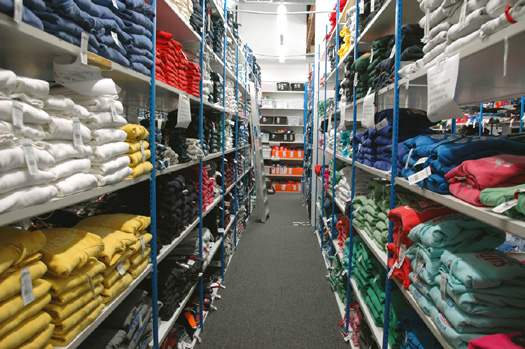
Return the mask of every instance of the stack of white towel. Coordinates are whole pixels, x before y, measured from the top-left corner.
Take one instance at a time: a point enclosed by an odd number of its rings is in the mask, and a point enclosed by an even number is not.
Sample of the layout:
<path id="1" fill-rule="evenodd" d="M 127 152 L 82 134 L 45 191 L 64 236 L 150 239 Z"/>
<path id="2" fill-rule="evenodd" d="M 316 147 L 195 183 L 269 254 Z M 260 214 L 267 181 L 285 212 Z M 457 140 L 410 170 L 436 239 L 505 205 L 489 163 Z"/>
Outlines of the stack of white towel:
<path id="1" fill-rule="evenodd" d="M 190 22 L 190 18 L 193 12 L 193 4 L 192 0 L 167 0 L 166 2 L 171 9 L 175 12 L 188 23 Z"/>

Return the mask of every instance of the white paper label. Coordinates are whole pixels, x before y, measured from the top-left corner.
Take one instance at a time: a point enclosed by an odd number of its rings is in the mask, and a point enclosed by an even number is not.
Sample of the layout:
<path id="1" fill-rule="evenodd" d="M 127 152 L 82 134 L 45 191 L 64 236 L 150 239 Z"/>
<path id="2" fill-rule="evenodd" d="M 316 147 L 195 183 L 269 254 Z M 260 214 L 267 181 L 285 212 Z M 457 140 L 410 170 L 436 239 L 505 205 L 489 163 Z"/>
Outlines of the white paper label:
<path id="1" fill-rule="evenodd" d="M 189 259 L 187 263 L 189 266 L 193 266 L 195 263 L 195 261 L 191 259 Z"/>
<path id="2" fill-rule="evenodd" d="M 418 165 L 423 164 L 427 161 L 428 157 L 423 157 L 419 159 L 418 159 L 414 165 L 414 166 Z"/>
<path id="3" fill-rule="evenodd" d="M 358 82 L 358 73 L 355 73 L 354 76 L 354 80 L 353 85 L 356 86 L 357 86 Z"/>
<path id="4" fill-rule="evenodd" d="M 181 94 L 179 96 L 178 103 L 177 122 L 176 127 L 178 128 L 182 128 L 186 129 L 189 125 L 191 121 L 191 110 L 189 97 L 185 95 Z"/>
<path id="5" fill-rule="evenodd" d="M 142 256 L 144 256 L 146 250 L 146 246 L 144 240 L 142 236 L 140 236 L 140 240 L 142 249 Z"/>
<path id="6" fill-rule="evenodd" d="M 290 158 L 294 158 L 294 151 L 290 151 Z"/>
<path id="7" fill-rule="evenodd" d="M 32 282 L 29 267 L 22 269 L 21 274 L 21 294 L 23 302 L 23 305 L 26 306 L 35 300 L 34 295 Z"/>
<path id="8" fill-rule="evenodd" d="M 412 152 L 413 152 L 414 148 L 411 148 L 408 154 L 407 159 L 405 165 L 405 169 L 409 168 L 408 167 Z"/>
<path id="9" fill-rule="evenodd" d="M 512 199 L 510 200 L 505 202 L 493 208 L 492 210 L 497 213 L 502 213 L 514 207 L 518 204 L 518 199 Z"/>
<path id="10" fill-rule="evenodd" d="M 362 114 L 362 118 L 361 122 L 363 126 L 367 128 L 371 128 L 374 127 L 374 120 L 375 108 L 374 104 L 375 98 L 375 94 L 371 93 L 371 89 L 370 87 L 364 99 L 363 103 Z"/>
<path id="11" fill-rule="evenodd" d="M 23 0 L 15 0 L 14 3 L 14 13 L 13 17 L 15 22 L 17 23 L 21 23 L 22 22 L 23 10 Z"/>
<path id="12" fill-rule="evenodd" d="M 508 52 L 509 45 L 508 41 L 508 37 L 505 37 L 504 40 L 504 51 L 503 60 L 504 58 L 503 65 L 503 76 L 505 77 L 507 74 L 507 70 Z"/>
<path id="13" fill-rule="evenodd" d="M 431 175 L 431 169 L 430 167 L 426 167 L 426 168 L 408 177 L 409 184 L 412 185 L 417 183 L 423 180 Z"/>
<path id="14" fill-rule="evenodd" d="M 23 150 L 26 163 L 28 167 L 29 174 L 32 175 L 36 174 L 38 171 L 37 163 L 35 153 L 34 155 L 34 151 L 33 144 L 28 140 L 23 138 L 22 142 Z"/>
<path id="15" fill-rule="evenodd" d="M 425 11 L 425 16 L 424 33 L 424 38 L 427 38 L 428 40 L 428 37 L 430 29 L 430 12 L 429 8 L 426 8 Z"/>
<path id="16" fill-rule="evenodd" d="M 12 121 L 13 125 L 19 128 L 23 128 L 23 104 L 17 101 L 13 101 L 12 104 Z"/>
<path id="17" fill-rule="evenodd" d="M 380 130 L 387 126 L 388 126 L 388 119 L 386 118 L 384 119 L 377 124 L 375 126 L 376 130 Z"/>
<path id="18" fill-rule="evenodd" d="M 112 117 L 113 122 L 117 122 L 117 118 L 118 114 L 116 110 L 116 108 L 114 100 L 111 99 L 109 100 L 110 110 Z"/>
<path id="19" fill-rule="evenodd" d="M 124 271 L 122 262 L 119 262 L 117 265 L 117 270 L 120 275 L 124 275 L 125 273 L 125 271 Z"/>
<path id="20" fill-rule="evenodd" d="M 83 147 L 83 140 L 81 135 L 80 126 L 80 121 L 78 117 L 74 117 L 72 118 L 73 126 L 73 143 L 75 147 Z"/>
<path id="21" fill-rule="evenodd" d="M 419 274 L 421 271 L 424 265 L 424 262 L 423 261 L 418 259 L 416 262 L 416 264 L 415 275 L 419 275 Z"/>
<path id="22" fill-rule="evenodd" d="M 371 12 L 374 12 L 375 10 L 375 0 L 371 0 Z"/>
<path id="23" fill-rule="evenodd" d="M 393 58 L 395 55 L 396 50 L 395 46 L 394 46 L 391 51 L 389 58 Z"/>
<path id="24" fill-rule="evenodd" d="M 396 261 L 392 267 L 389 271 L 388 275 L 386 276 L 390 279 L 392 277 L 393 273 L 399 266 L 398 262 Z"/>
<path id="25" fill-rule="evenodd" d="M 116 0 L 112 0 L 112 3 L 114 7 L 118 9 L 117 1 Z"/>
<path id="26" fill-rule="evenodd" d="M 406 253 L 406 246 L 405 244 L 401 244 L 399 251 L 399 263 L 401 267 L 404 262 Z"/>
<path id="27" fill-rule="evenodd" d="M 81 48 L 80 55 L 80 59 L 82 64 L 86 65 L 88 64 L 87 55 L 88 46 L 89 38 L 89 34 L 85 32 L 82 32 L 81 37 L 81 41 L 80 50 Z"/>
<path id="28" fill-rule="evenodd" d="M 364 0 L 360 0 L 359 3 L 359 14 L 364 14 L 365 12 L 365 5 Z"/>
<path id="29" fill-rule="evenodd" d="M 140 148 L 142 155 L 142 162 L 145 162 L 146 160 L 146 155 L 142 139 L 140 142 Z"/>
<path id="30" fill-rule="evenodd" d="M 371 63 L 373 62 L 374 52 L 373 47 L 371 50 L 371 54 L 369 56 L 369 62 Z"/>
<path id="31" fill-rule="evenodd" d="M 362 261 L 363 257 L 363 255 L 360 255 L 357 261 L 359 263 Z"/>
<path id="32" fill-rule="evenodd" d="M 116 33 L 112 31 L 111 30 L 111 35 L 114 41 L 117 45 L 118 46 L 122 48 L 122 45 L 119 40 L 118 37 L 117 33 Z"/>
<path id="33" fill-rule="evenodd" d="M 441 295 L 441 299 L 446 302 L 446 291 L 447 277 L 447 273 L 443 272 L 441 274 L 440 289 Z"/>
<path id="34" fill-rule="evenodd" d="M 346 104 L 342 102 L 340 104 L 340 119 L 343 124 L 346 120 Z"/>
<path id="35" fill-rule="evenodd" d="M 427 91 L 428 109 L 428 118 L 433 122 L 438 122 L 444 119 L 461 118 L 464 114 L 454 100 L 458 74 L 459 64 L 459 54 L 456 55 L 428 69 L 428 87 Z"/>

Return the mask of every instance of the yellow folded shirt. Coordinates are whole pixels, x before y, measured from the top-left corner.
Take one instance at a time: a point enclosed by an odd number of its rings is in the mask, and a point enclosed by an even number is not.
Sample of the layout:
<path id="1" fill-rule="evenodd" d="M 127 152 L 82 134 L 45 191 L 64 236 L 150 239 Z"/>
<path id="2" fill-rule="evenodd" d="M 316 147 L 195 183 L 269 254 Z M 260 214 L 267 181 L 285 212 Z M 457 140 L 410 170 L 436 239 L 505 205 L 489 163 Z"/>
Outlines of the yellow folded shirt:
<path id="1" fill-rule="evenodd" d="M 4 279 L 0 281 L 0 302 L 15 295 L 21 291 L 21 271 L 24 269 L 19 269 L 12 273 Z M 37 262 L 26 267 L 29 268 L 31 279 L 33 282 L 38 279 L 39 279 L 46 273 L 47 269 L 46 265 L 40 261 Z"/>
<path id="2" fill-rule="evenodd" d="M 124 290 L 129 286 L 133 279 L 132 278 L 130 274 L 126 273 L 125 275 L 116 282 L 115 282 L 111 288 L 104 289 L 102 293 L 103 303 L 106 304 L 110 302 Z"/>
<path id="3" fill-rule="evenodd" d="M 147 260 L 150 259 L 151 251 L 151 249 L 148 245 L 144 254 L 142 254 L 142 250 L 141 250 L 130 257 L 129 259 L 131 266 L 131 268 L 135 268 L 135 267 L 143 262 L 143 260 Z"/>
<path id="4" fill-rule="evenodd" d="M 0 323 L 5 321 L 14 316 L 22 310 L 24 306 L 22 298 L 21 293 L 18 293 L 0 303 Z M 49 292 L 51 285 L 50 283 L 42 279 L 36 279 L 33 283 L 33 294 L 35 299 L 39 299 L 45 296 Z"/>
<path id="5" fill-rule="evenodd" d="M 49 326 L 51 320 L 51 316 L 45 312 L 41 311 L 28 319 L 15 329 L 6 335 L 0 338 L 0 348 L 5 349 L 17 348 L 18 346 L 31 339 L 35 335 L 39 333 L 45 329 Z"/>
<path id="6" fill-rule="evenodd" d="M 42 331 L 34 336 L 29 340 L 18 347 L 18 349 L 39 349 L 37 348 L 46 349 L 53 349 L 52 345 L 47 343 L 50 339 L 54 330 L 55 325 L 51 324 Z"/>
<path id="7" fill-rule="evenodd" d="M 104 278 L 107 278 L 110 273 L 114 271 L 120 262 L 124 263 L 124 261 L 129 259 L 132 255 L 134 253 L 130 250 L 125 250 L 122 254 L 118 254 L 114 256 L 112 262 L 102 274 Z"/>
<path id="8" fill-rule="evenodd" d="M 18 269 L 22 269 L 36 262 L 41 260 L 42 256 L 42 254 L 38 253 L 32 254 L 34 255 L 29 256 L 23 260 L 19 263 L 10 267 L 1 275 L 0 280 L 3 279 Z"/>
<path id="9" fill-rule="evenodd" d="M 148 173 L 153 169 L 153 165 L 149 162 L 148 161 L 141 163 L 134 167 L 132 167 L 130 168 L 134 171 L 133 172 L 128 178 L 134 178 L 144 174 Z"/>
<path id="10" fill-rule="evenodd" d="M 128 143 L 129 147 L 129 151 L 125 154 L 130 154 L 141 151 L 140 142 L 141 141 L 137 141 L 137 142 Z M 142 143 L 144 150 L 149 149 L 149 142 L 143 140 Z"/>
<path id="11" fill-rule="evenodd" d="M 9 332 L 13 330 L 26 320 L 41 311 L 44 307 L 48 305 L 51 300 L 51 296 L 48 294 L 35 300 L 26 306 L 20 311 L 16 315 L 12 316 L 5 321 L 0 324 L 0 337 L 4 336 Z"/>
<path id="12" fill-rule="evenodd" d="M 77 335 L 97 318 L 100 314 L 105 305 L 101 304 L 96 308 L 87 316 L 79 323 L 68 332 L 62 335 L 54 332 L 49 342 L 50 344 L 58 346 L 65 346 L 69 344 Z"/>
<path id="13" fill-rule="evenodd" d="M 144 153 L 144 158 L 141 151 L 135 152 L 131 154 L 126 154 L 130 159 L 130 163 L 129 167 L 135 167 L 139 164 L 144 162 L 151 158 L 151 151 L 147 148 Z"/>
<path id="14" fill-rule="evenodd" d="M 106 288 L 112 288 L 110 287 L 116 283 L 123 275 L 122 276 L 116 267 L 111 273 L 109 273 L 107 277 L 105 277 L 102 283 L 105 289 Z M 125 259 L 127 260 L 122 261 L 122 269 L 124 273 L 128 271 L 130 267 L 130 264 L 129 259 Z"/>
<path id="15" fill-rule="evenodd" d="M 134 142 L 132 141 L 147 139 L 149 135 L 149 131 L 144 127 L 142 125 L 134 124 L 128 124 L 120 128 L 123 130 L 127 133 L 127 137 L 126 141 L 129 142 Z"/>
<path id="16" fill-rule="evenodd" d="M 81 221 L 78 225 L 93 226 L 97 226 L 110 228 L 122 231 L 127 233 L 134 234 L 149 227 L 151 220 L 149 216 L 134 215 L 130 214 L 116 213 L 118 214 L 107 214 L 89 217 Z"/>
<path id="17" fill-rule="evenodd" d="M 55 229 L 46 229 L 42 231 L 45 235 L 47 239 L 46 245 L 40 250 L 43 255 L 43 260 L 49 268 L 48 273 L 61 278 L 66 278 L 74 271 L 87 265 L 92 258 L 96 258 L 104 249 L 104 245 L 101 238 L 98 236 L 82 230 L 66 228 L 57 228 Z"/>
<path id="18" fill-rule="evenodd" d="M 78 324 L 95 309 L 102 304 L 102 297 L 98 296 L 92 299 L 70 316 L 57 323 L 52 320 L 55 325 L 53 336 L 62 335 L 66 334 L 68 332 Z"/>
<path id="19" fill-rule="evenodd" d="M 16 267 L 18 263 L 19 263 L 28 257 L 38 252 L 46 243 L 46 238 L 43 233 L 39 230 L 32 232 L 11 227 L 0 227 L 0 275 L 4 273 L 8 268 L 12 266 Z"/>
<path id="20" fill-rule="evenodd" d="M 94 277 L 104 271 L 106 268 L 105 264 L 99 261 L 92 264 L 80 269 L 73 275 L 72 275 L 67 278 L 56 278 L 50 275 L 46 275 L 45 279 L 51 283 L 51 288 L 50 292 L 54 298 L 63 293 L 69 290 L 82 284 L 88 284 L 88 279 L 90 278 L 93 280 Z"/>
<path id="21" fill-rule="evenodd" d="M 89 290 L 91 293 L 91 287 L 86 279 L 86 282 L 69 290 L 68 290 L 63 293 L 56 296 L 52 299 L 51 303 L 59 305 L 63 305 L 71 301 Z M 91 279 L 94 288 L 101 284 L 102 284 L 103 278 L 101 274 L 97 274 L 96 276 Z"/>
<path id="22" fill-rule="evenodd" d="M 149 261 L 148 259 L 144 259 L 139 265 L 132 269 L 130 268 L 128 271 L 128 273 L 133 277 L 131 278 L 136 279 L 147 267 L 149 263 Z"/>
<path id="23" fill-rule="evenodd" d="M 45 307 L 45 311 L 49 313 L 52 317 L 52 323 L 57 324 L 63 321 L 84 307 L 94 299 L 98 297 L 102 292 L 104 288 L 101 283 L 94 287 L 94 293 L 90 290 L 82 294 L 78 297 L 66 304 L 61 305 L 50 303 Z"/>
<path id="24" fill-rule="evenodd" d="M 106 265 L 110 264 L 113 257 L 116 253 L 122 253 L 127 247 L 136 243 L 137 239 L 134 235 L 110 228 L 104 227 L 87 226 L 81 223 L 74 227 L 75 229 L 79 229 L 87 231 L 100 237 L 103 242 L 105 247 L 103 251 L 98 255 L 98 259 L 105 263 Z"/>
<path id="25" fill-rule="evenodd" d="M 141 231 L 140 233 L 136 234 L 136 236 L 138 240 L 135 244 L 129 246 L 129 249 L 134 253 L 139 252 L 137 251 L 142 251 L 142 244 L 140 240 L 141 236 L 144 242 L 144 246 L 150 243 L 152 239 L 152 235 L 148 233 L 145 231 Z"/>

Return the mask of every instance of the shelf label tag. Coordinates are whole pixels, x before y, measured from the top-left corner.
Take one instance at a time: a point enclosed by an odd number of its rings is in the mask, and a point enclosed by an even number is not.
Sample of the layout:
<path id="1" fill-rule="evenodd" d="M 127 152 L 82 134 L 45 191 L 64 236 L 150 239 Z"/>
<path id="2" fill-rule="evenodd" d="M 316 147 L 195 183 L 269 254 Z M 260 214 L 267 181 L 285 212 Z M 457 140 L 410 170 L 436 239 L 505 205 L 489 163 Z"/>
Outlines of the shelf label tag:
<path id="1" fill-rule="evenodd" d="M 369 11 L 374 12 L 375 10 L 375 0 L 371 0 L 371 10 Z M 371 60 L 372 62 L 372 59 Z"/>
<path id="2" fill-rule="evenodd" d="M 17 101 L 13 101 L 12 104 L 12 122 L 15 127 L 21 128 L 24 126 L 23 123 L 23 104 Z"/>
<path id="3" fill-rule="evenodd" d="M 117 1 L 116 0 L 112 0 L 112 3 L 115 8 L 118 9 Z"/>
<path id="4" fill-rule="evenodd" d="M 114 41 L 117 45 L 118 46 L 122 48 L 122 45 L 119 40 L 118 37 L 117 33 L 113 31 L 111 31 L 111 35 Z"/>
<path id="5" fill-rule="evenodd" d="M 74 147 L 80 148 L 83 147 L 83 141 L 80 129 L 80 121 L 78 117 L 74 117 L 72 118 L 73 126 L 73 141 Z"/>
<path id="6" fill-rule="evenodd" d="M 80 59 L 82 64 L 86 65 L 88 64 L 87 55 L 88 46 L 89 38 L 89 34 L 85 32 L 82 32 L 81 37 L 81 41 L 80 50 L 81 48 L 80 55 Z"/>
<path id="7" fill-rule="evenodd" d="M 34 296 L 32 280 L 31 278 L 30 271 L 29 267 L 27 267 L 21 270 L 21 294 L 23 302 L 23 305 L 26 306 L 31 303 L 35 300 Z"/>
<path id="8" fill-rule="evenodd" d="M 518 199 L 512 199 L 510 200 L 505 202 L 493 208 L 492 210 L 497 213 L 502 213 L 514 207 L 518 204 Z"/>
<path id="9" fill-rule="evenodd" d="M 414 165 L 415 166 L 422 164 L 423 164 L 427 161 L 428 157 L 423 157 L 419 159 L 418 159 Z"/>
<path id="10" fill-rule="evenodd" d="M 428 69 L 427 75 L 428 77 L 428 87 L 427 91 L 428 109 L 427 111 L 429 120 L 433 122 L 438 122 L 444 119 L 462 118 L 464 114 L 454 100 L 457 82 L 459 66 L 459 53 L 454 56 L 449 58 Z"/>
<path id="11" fill-rule="evenodd" d="M 15 22 L 17 23 L 21 23 L 22 22 L 23 10 L 23 0 L 15 0 L 14 3 L 14 13 L 13 17 Z"/>
<path id="12" fill-rule="evenodd" d="M 411 148 L 408 154 L 407 159 L 405 165 L 405 169 L 409 168 L 408 167 L 412 152 L 413 152 L 414 148 Z"/>
<path id="13" fill-rule="evenodd" d="M 426 168 L 408 177 L 409 184 L 412 185 L 417 183 L 427 178 L 431 175 L 431 169 L 430 167 L 426 167 Z"/>
<path id="14" fill-rule="evenodd" d="M 386 118 L 384 119 L 375 125 L 376 130 L 380 130 L 387 126 L 388 126 L 388 119 Z"/>
<path id="15" fill-rule="evenodd" d="M 124 275 L 125 273 L 125 271 L 124 271 L 122 262 L 119 262 L 117 265 L 117 270 L 120 275 Z"/>
<path id="16" fill-rule="evenodd" d="M 186 95 L 180 94 L 179 97 L 178 102 L 177 123 L 175 127 L 178 128 L 182 128 L 186 129 L 189 125 L 191 121 L 191 110 L 189 97 Z"/>
<path id="17" fill-rule="evenodd" d="M 443 272 L 441 274 L 440 289 L 441 295 L 441 299 L 446 302 L 447 301 L 446 294 L 447 275 L 447 273 Z"/>
<path id="18" fill-rule="evenodd" d="M 146 155 L 142 139 L 140 142 L 140 150 L 142 154 L 142 162 L 145 162 L 146 160 Z"/>
<path id="19" fill-rule="evenodd" d="M 357 86 L 358 82 L 358 75 L 357 71 L 354 75 L 354 79 L 353 83 L 354 87 Z"/>
<path id="20" fill-rule="evenodd" d="M 463 3 L 460 11 L 459 22 L 460 28 L 462 28 L 465 26 L 465 22 L 467 9 L 467 0 L 463 0 Z"/>
<path id="21" fill-rule="evenodd" d="M 144 256 L 145 255 L 146 247 L 143 237 L 144 236 L 140 236 L 140 240 L 142 249 L 142 256 Z"/>
<path id="22" fill-rule="evenodd" d="M 23 139 L 22 141 L 23 151 L 26 163 L 28 167 L 29 174 L 31 175 L 35 175 L 38 171 L 37 163 L 32 142 L 27 139 Z"/>
<path id="23" fill-rule="evenodd" d="M 294 151 L 290 151 L 290 158 L 294 158 Z"/>
<path id="24" fill-rule="evenodd" d="M 375 94 L 371 93 L 371 89 L 370 87 L 367 93 L 367 94 L 364 98 L 362 111 L 362 115 L 361 122 L 363 126 L 367 128 L 371 128 L 374 127 L 374 120 L 375 108 L 374 104 L 375 98 Z"/>
<path id="25" fill-rule="evenodd" d="M 360 0 L 359 3 L 359 13 L 360 15 L 365 13 L 365 5 L 364 0 Z"/>

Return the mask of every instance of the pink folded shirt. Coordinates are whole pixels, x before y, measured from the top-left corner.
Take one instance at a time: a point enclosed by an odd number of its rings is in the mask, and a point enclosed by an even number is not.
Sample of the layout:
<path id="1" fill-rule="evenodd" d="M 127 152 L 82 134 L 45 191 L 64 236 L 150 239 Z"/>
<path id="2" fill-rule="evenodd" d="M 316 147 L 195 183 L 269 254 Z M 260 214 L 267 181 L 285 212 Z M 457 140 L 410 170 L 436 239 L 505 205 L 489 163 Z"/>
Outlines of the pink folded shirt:
<path id="1" fill-rule="evenodd" d="M 469 341 L 468 348 L 471 349 L 523 349 L 523 347 L 515 344 L 511 340 L 514 336 L 522 334 L 522 332 L 514 332 L 516 333 L 511 333 L 490 335 L 478 338 L 474 340 Z"/>

